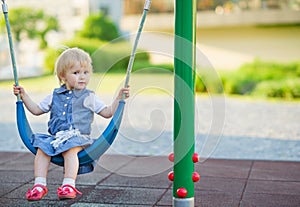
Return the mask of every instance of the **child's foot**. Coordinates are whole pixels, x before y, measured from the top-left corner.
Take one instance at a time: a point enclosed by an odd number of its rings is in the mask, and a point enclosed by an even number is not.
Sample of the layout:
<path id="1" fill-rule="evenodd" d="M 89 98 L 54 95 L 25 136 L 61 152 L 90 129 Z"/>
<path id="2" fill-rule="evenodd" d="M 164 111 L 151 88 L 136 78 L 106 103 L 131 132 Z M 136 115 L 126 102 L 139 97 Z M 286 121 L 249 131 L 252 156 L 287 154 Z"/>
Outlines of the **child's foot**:
<path id="1" fill-rule="evenodd" d="M 64 185 L 63 185 L 57 189 L 57 193 L 58 197 L 60 200 L 65 199 L 70 199 L 75 198 L 77 193 L 80 195 L 81 195 L 83 194 L 74 187 L 70 185 L 66 184 Z"/>
<path id="2" fill-rule="evenodd" d="M 46 186 L 39 184 L 35 184 L 37 185 L 34 185 L 32 189 L 28 189 L 27 193 L 26 194 L 26 199 L 29 201 L 36 201 L 40 200 L 45 196 L 46 196 L 48 192 L 48 188 L 47 190 Z"/>

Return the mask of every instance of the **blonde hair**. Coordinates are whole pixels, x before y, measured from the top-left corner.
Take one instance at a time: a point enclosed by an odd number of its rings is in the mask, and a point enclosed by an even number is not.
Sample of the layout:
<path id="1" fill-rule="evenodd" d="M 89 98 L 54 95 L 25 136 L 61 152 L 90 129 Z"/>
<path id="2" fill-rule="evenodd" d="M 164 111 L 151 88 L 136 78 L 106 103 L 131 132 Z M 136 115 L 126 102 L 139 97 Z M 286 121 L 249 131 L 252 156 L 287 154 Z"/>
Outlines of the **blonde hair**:
<path id="1" fill-rule="evenodd" d="M 55 66 L 55 73 L 58 79 L 60 84 L 63 84 L 63 82 L 61 78 L 65 73 L 68 69 L 72 68 L 77 62 L 80 63 L 81 66 L 86 68 L 92 72 L 92 62 L 91 58 L 89 54 L 83 50 L 75 47 L 76 48 L 69 48 L 62 52 L 56 61 Z"/>

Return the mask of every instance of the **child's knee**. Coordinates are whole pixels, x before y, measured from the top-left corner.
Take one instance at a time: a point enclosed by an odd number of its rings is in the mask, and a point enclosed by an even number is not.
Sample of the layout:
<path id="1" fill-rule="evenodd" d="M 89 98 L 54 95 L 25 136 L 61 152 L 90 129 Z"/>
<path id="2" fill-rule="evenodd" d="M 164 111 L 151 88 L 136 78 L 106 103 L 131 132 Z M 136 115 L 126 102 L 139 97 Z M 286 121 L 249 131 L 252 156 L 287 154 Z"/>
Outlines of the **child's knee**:
<path id="1" fill-rule="evenodd" d="M 77 157 L 78 151 L 79 153 L 82 149 L 82 147 L 76 147 L 72 148 L 62 153 L 63 158 L 65 156 L 72 155 L 76 155 Z"/>

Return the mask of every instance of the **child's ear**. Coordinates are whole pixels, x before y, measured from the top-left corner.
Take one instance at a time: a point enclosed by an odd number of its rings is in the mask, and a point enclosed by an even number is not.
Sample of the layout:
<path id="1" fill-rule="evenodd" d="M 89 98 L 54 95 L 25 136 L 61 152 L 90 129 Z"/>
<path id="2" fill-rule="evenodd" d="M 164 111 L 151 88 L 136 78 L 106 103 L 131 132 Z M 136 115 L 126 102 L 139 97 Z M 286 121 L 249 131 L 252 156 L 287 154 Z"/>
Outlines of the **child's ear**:
<path id="1" fill-rule="evenodd" d="M 65 78 L 64 74 L 61 73 L 59 76 L 61 81 L 64 82 L 65 82 L 66 79 Z"/>

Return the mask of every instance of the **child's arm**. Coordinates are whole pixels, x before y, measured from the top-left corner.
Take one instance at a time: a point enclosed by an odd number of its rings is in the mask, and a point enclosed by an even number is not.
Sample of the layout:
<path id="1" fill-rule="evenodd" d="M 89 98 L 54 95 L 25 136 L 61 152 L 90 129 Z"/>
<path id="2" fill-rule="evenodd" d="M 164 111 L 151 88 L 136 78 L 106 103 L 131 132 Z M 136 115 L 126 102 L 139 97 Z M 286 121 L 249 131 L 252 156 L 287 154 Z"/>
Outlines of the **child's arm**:
<path id="1" fill-rule="evenodd" d="M 111 118 L 114 114 L 118 106 L 119 102 L 119 101 L 123 99 L 123 93 L 125 99 L 129 97 L 129 87 L 125 88 L 122 88 L 119 92 L 118 96 L 115 99 L 112 104 L 108 106 L 99 112 L 98 114 L 105 118 Z"/>
<path id="2" fill-rule="evenodd" d="M 14 95 L 16 95 L 20 94 L 20 96 L 27 109 L 34 115 L 40 115 L 46 113 L 42 111 L 38 106 L 30 97 L 25 91 L 23 87 L 21 86 L 15 86 L 14 84 L 13 93 L 14 91 Z"/>

